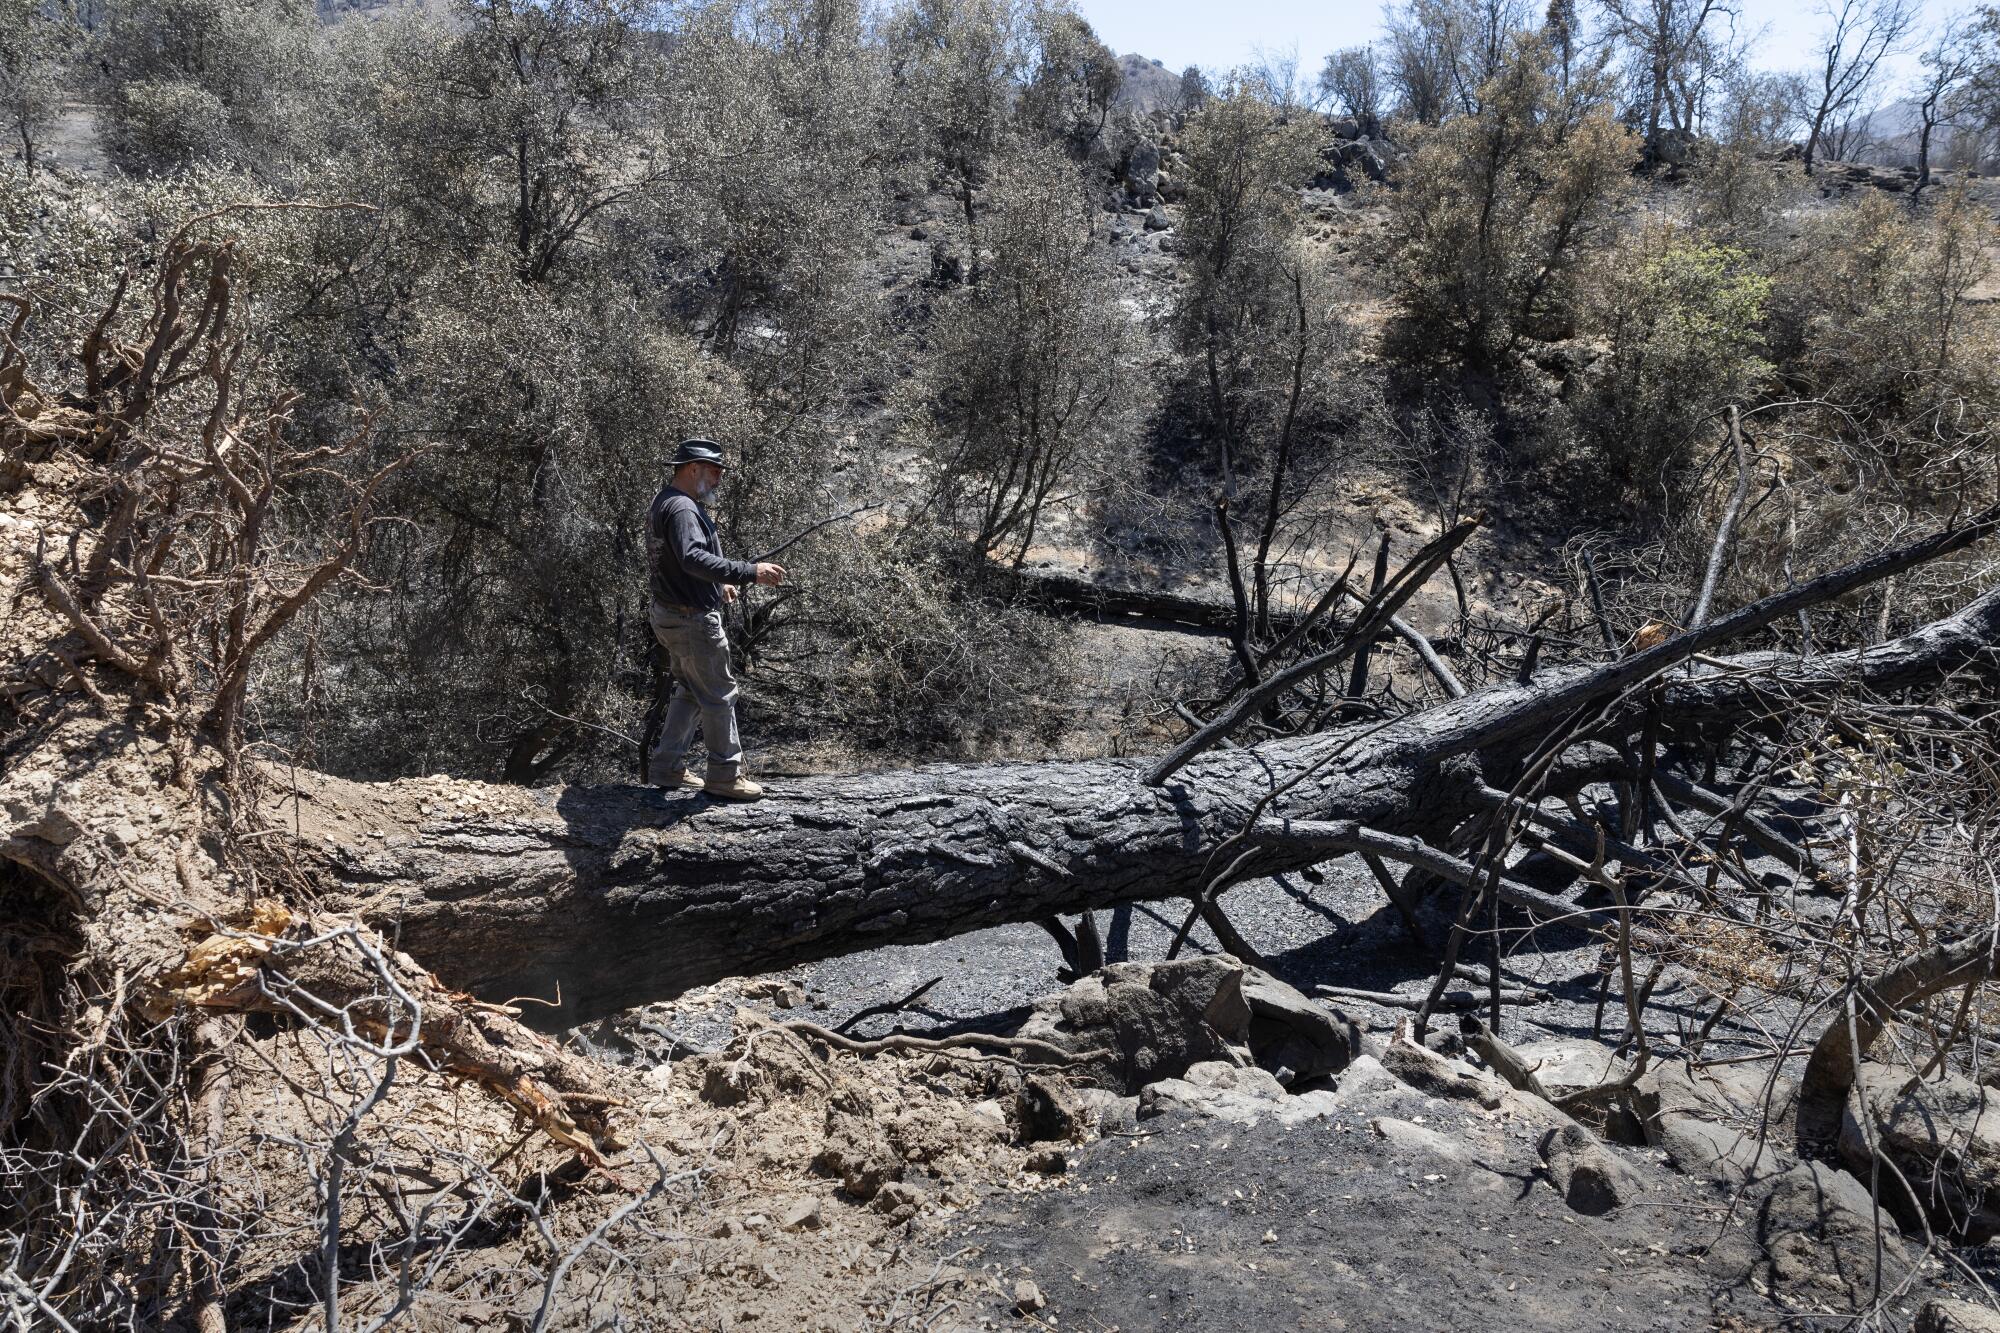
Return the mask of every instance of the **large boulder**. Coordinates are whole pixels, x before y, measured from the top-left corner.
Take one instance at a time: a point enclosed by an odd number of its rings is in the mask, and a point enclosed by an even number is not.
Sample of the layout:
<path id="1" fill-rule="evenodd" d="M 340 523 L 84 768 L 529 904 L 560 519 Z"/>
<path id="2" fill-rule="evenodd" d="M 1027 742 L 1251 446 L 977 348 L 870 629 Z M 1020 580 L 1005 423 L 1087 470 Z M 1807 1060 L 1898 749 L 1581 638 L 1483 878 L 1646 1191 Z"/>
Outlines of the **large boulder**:
<path id="1" fill-rule="evenodd" d="M 1036 1003 L 1019 1035 L 1041 1038 L 1075 1051 L 1104 1050 L 1092 1066 L 1105 1085 L 1127 1096 L 1163 1079 L 1181 1077 L 1191 1065 L 1207 1061 L 1257 1066 L 1283 1088 L 1320 1082 L 1344 1069 L 1363 1050 L 1360 1029 L 1339 1010 L 1309 998 L 1291 986 L 1226 954 L 1172 962 L 1113 964 Z"/>
<path id="2" fill-rule="evenodd" d="M 1509 1090 L 1505 1084 L 1463 1062 L 1446 1057 L 1406 1039 L 1399 1038 L 1386 1045 L 1379 1062 L 1391 1075 L 1425 1095 L 1443 1099 L 1475 1102 L 1484 1110 L 1496 1110 L 1502 1105 Z"/>
<path id="3" fill-rule="evenodd" d="M 1763 1252 L 1764 1279 L 1769 1286 L 1801 1295 L 1809 1294 L 1849 1306 L 1868 1299 L 1874 1288 L 1878 1236 L 1885 1274 L 1905 1272 L 1910 1259 L 1893 1220 L 1876 1207 L 1865 1186 L 1848 1174 L 1819 1162 L 1801 1163 L 1758 1187 L 1757 1238 Z"/>
<path id="4" fill-rule="evenodd" d="M 1646 1187 L 1638 1172 L 1582 1125 L 1573 1121 L 1547 1133 L 1540 1150 L 1554 1185 L 1572 1210 L 1589 1215 L 1603 1215 L 1643 1194 Z"/>
<path id="5" fill-rule="evenodd" d="M 1141 140 L 1132 146 L 1124 165 L 1124 186 L 1133 202 L 1144 207 L 1149 207 L 1158 201 L 1158 187 L 1162 156 L 1159 146 L 1150 140 Z"/>
<path id="6" fill-rule="evenodd" d="M 1554 1100 L 1618 1083 L 1630 1076 L 1631 1062 L 1605 1043 L 1581 1038 L 1555 1038 L 1521 1045 L 1515 1049 L 1544 1091 Z M 1645 1142 L 1644 1132 L 1632 1107 L 1633 1094 L 1629 1091 L 1577 1105 L 1570 1114 L 1615 1143 L 1634 1144 Z"/>
<path id="7" fill-rule="evenodd" d="M 1699 138 L 1692 131 L 1666 128 L 1661 130 L 1647 146 L 1646 153 L 1647 160 L 1668 166 L 1682 166 L 1691 161 L 1699 147 Z"/>
<path id="8" fill-rule="evenodd" d="M 1338 155 L 1342 166 L 1359 170 L 1371 180 L 1380 182 L 1386 179 L 1389 145 L 1384 141 L 1363 138 L 1338 144 Z"/>
<path id="9" fill-rule="evenodd" d="M 1334 1088 L 1326 1094 L 1335 1108 L 1363 1117 L 1387 1114 L 1399 1116 L 1422 1113 L 1426 1108 L 1426 1098 L 1393 1074 L 1374 1055 L 1362 1054 L 1352 1061 L 1338 1077 Z"/>
<path id="10" fill-rule="evenodd" d="M 1843 1115 L 1839 1148 L 1842 1161 L 1857 1177 L 1868 1178 L 1872 1168 L 1871 1140 L 1896 1169 L 1880 1171 L 1882 1200 L 1906 1227 L 1920 1229 L 1925 1214 L 1933 1227 L 1983 1240 L 2000 1232 L 2000 1094 L 1949 1069 L 1925 1080 L 1904 1065 L 1864 1061 Z"/>
<path id="11" fill-rule="evenodd" d="M 1158 963 L 1115 963 L 1081 979 L 1062 992 L 1038 1000 L 1018 1035 L 1045 1040 L 1076 1052 L 1098 1050 L 1104 1053 L 1088 1063 L 1103 1085 L 1131 1094 L 1158 1080 L 1182 1076 L 1191 1065 L 1207 1061 L 1248 1064 L 1251 1011 L 1243 993 L 1245 969 L 1233 956 L 1217 956 Z"/>
<path id="12" fill-rule="evenodd" d="M 1288 1125 L 1325 1116 L 1337 1109 L 1324 1092 L 1295 1097 L 1288 1094 L 1274 1076 L 1261 1068 L 1238 1066 L 1222 1062 L 1205 1062 L 1192 1066 L 1183 1078 L 1165 1079 L 1148 1086 L 1139 1096 L 1139 1116 L 1143 1120 L 1175 1111 L 1251 1126 L 1266 1119 Z"/>
<path id="13" fill-rule="evenodd" d="M 1919 1312 L 1913 1326 L 1913 1333 L 2000 1333 L 2000 1313 L 1991 1308 L 1966 1301 L 1949 1299 L 1935 1299 L 1927 1302 Z"/>
<path id="14" fill-rule="evenodd" d="M 1778 1146 L 1782 1135 L 1773 1128 L 1784 1112 L 1789 1085 L 1774 1090 L 1780 1104 L 1768 1111 L 1762 1098 L 1746 1081 L 1716 1078 L 1692 1070 L 1684 1061 L 1664 1061 L 1649 1068 L 1636 1083 L 1632 1105 L 1647 1141 L 1663 1149 L 1674 1166 L 1685 1174 L 1733 1186 L 1783 1172 L 1794 1160 Z"/>
<path id="15" fill-rule="evenodd" d="M 1583 1038 L 1553 1038 L 1519 1045 L 1514 1048 L 1545 1091 L 1556 1098 L 1622 1080 L 1630 1073 L 1631 1062 L 1608 1044 Z"/>
<path id="16" fill-rule="evenodd" d="M 1290 985 L 1256 968 L 1245 968 L 1241 991 L 1252 1015 L 1247 1039 L 1257 1064 L 1287 1087 L 1301 1086 L 1341 1072 L 1363 1051 L 1361 1029 L 1338 1009 L 1308 997 Z"/>

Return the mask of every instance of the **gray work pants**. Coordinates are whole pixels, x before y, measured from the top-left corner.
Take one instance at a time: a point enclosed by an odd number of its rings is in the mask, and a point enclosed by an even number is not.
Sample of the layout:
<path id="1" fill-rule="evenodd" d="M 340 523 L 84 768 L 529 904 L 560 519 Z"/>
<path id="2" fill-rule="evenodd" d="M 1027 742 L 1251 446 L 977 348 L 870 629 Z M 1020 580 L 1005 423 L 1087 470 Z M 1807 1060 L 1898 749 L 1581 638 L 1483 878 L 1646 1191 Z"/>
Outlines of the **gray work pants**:
<path id="1" fill-rule="evenodd" d="M 707 779 L 728 781 L 739 775 L 742 753 L 734 706 L 738 691 L 730 664 L 728 645 L 720 610 L 690 616 L 655 604 L 650 607 L 650 627 L 668 654 L 675 683 L 659 736 L 649 756 L 649 775 L 654 782 L 684 769 L 698 722 L 707 748 Z"/>

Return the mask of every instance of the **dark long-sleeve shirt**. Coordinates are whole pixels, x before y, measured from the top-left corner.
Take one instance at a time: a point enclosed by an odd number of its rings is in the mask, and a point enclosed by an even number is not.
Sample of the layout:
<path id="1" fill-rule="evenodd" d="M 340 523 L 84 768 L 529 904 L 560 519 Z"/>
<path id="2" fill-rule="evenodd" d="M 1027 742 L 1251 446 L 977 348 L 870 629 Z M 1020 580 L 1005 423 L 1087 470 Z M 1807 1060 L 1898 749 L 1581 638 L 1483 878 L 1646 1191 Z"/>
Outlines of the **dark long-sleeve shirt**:
<path id="1" fill-rule="evenodd" d="M 716 528 L 703 507 L 692 497 L 670 485 L 660 490 L 650 509 L 647 533 L 651 596 L 656 603 L 693 607 L 702 611 L 719 609 L 722 604 L 721 584 L 750 584 L 756 580 L 756 564 L 723 557 Z"/>

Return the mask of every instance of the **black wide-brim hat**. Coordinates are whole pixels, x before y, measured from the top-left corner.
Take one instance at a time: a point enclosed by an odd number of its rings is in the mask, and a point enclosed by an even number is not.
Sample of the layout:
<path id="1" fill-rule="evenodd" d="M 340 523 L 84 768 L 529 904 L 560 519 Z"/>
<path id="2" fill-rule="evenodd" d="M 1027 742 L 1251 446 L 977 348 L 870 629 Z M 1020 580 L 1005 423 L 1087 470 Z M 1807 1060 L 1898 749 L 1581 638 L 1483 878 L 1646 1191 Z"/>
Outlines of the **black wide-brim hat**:
<path id="1" fill-rule="evenodd" d="M 720 445 L 711 440 L 700 438 L 689 438 L 680 443 L 671 458 L 671 465 L 675 467 L 690 463 L 708 463 L 724 468 L 728 466 Z"/>

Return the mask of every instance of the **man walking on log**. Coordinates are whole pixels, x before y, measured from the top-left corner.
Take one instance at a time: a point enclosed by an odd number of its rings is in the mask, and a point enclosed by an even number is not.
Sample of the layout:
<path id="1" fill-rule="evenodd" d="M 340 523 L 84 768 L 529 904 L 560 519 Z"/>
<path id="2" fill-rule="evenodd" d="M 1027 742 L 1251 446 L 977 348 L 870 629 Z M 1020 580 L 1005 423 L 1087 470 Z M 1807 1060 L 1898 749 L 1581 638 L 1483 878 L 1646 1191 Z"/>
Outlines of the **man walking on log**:
<path id="1" fill-rule="evenodd" d="M 726 463 L 717 443 L 700 438 L 683 441 L 672 456 L 673 476 L 652 502 L 647 528 L 650 581 L 650 625 L 669 657 L 675 685 L 647 767 L 651 782 L 664 789 L 697 788 L 722 799 L 757 800 L 763 787 L 741 775 L 742 754 L 734 704 L 738 693 L 720 610 L 736 598 L 738 585 L 783 583 L 786 572 L 780 565 L 733 560 L 723 557 L 716 529 L 704 506 L 720 484 Z M 686 769 L 698 722 L 707 751 L 706 777 L 697 779 Z"/>

